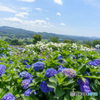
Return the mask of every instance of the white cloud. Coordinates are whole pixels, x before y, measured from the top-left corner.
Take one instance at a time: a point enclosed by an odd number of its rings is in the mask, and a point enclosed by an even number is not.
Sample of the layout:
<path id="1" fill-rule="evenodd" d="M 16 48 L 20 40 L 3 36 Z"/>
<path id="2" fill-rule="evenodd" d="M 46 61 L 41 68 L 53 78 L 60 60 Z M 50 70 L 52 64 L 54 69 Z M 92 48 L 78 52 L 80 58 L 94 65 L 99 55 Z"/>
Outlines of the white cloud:
<path id="1" fill-rule="evenodd" d="M 41 11 L 43 9 L 39 8 L 34 8 L 37 10 Z"/>
<path id="2" fill-rule="evenodd" d="M 16 11 L 12 9 L 2 5 L 0 5 L 0 11 L 10 12 L 15 13 L 16 13 Z"/>
<path id="3" fill-rule="evenodd" d="M 62 0 L 54 0 L 54 2 L 60 5 L 62 5 Z"/>
<path id="4" fill-rule="evenodd" d="M 49 20 L 49 18 L 45 18 L 48 20 Z"/>
<path id="5" fill-rule="evenodd" d="M 36 0 L 18 0 L 21 1 L 30 2 L 34 2 Z"/>
<path id="6" fill-rule="evenodd" d="M 21 9 L 26 11 L 30 11 L 30 8 L 28 7 L 21 7 Z"/>
<path id="7" fill-rule="evenodd" d="M 66 26 L 64 25 L 66 24 L 62 23 L 59 25 Z"/>
<path id="8" fill-rule="evenodd" d="M 15 16 L 19 17 L 26 18 L 25 15 L 30 15 L 26 12 L 21 12 L 15 15 Z"/>
<path id="9" fill-rule="evenodd" d="M 18 22 L 22 23 L 23 21 L 20 19 L 16 17 L 10 18 L 12 17 L 8 18 L 2 18 L 5 20 L 11 22 Z"/>
<path id="10" fill-rule="evenodd" d="M 58 13 L 55 14 L 61 16 L 59 15 L 62 15 L 58 12 Z"/>

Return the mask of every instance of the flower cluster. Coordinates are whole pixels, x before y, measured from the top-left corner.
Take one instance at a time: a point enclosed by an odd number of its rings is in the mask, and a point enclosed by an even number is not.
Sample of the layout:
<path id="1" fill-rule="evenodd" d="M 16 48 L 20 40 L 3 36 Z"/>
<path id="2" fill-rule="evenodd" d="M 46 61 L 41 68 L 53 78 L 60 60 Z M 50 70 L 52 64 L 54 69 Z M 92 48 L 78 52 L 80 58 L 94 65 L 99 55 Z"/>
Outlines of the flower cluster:
<path id="1" fill-rule="evenodd" d="M 57 59 L 59 59 L 59 62 L 62 62 L 62 55 L 58 56 Z"/>
<path id="2" fill-rule="evenodd" d="M 1 100 L 15 100 L 15 98 L 11 93 L 7 93 Z"/>
<path id="3" fill-rule="evenodd" d="M 83 75 L 86 74 L 89 76 L 90 76 L 89 72 L 85 71 Z"/>
<path id="4" fill-rule="evenodd" d="M 23 86 L 22 84 L 23 89 L 27 89 L 28 88 L 30 83 L 32 83 L 32 79 L 24 79 L 22 82 Z"/>
<path id="5" fill-rule="evenodd" d="M 88 64 L 90 65 L 96 66 L 100 65 L 100 59 L 96 59 L 92 61 L 89 61 Z"/>
<path id="6" fill-rule="evenodd" d="M 22 79 L 28 79 L 34 76 L 32 76 L 32 75 L 25 71 L 24 71 L 22 72 L 21 72 L 19 76 L 22 77 L 24 78 Z"/>
<path id="7" fill-rule="evenodd" d="M 24 92 L 24 96 L 29 96 L 31 93 L 32 89 L 28 88 L 30 89 L 28 89 Z"/>
<path id="8" fill-rule="evenodd" d="M 26 65 L 25 68 L 30 68 L 32 66 L 30 65 Z"/>
<path id="9" fill-rule="evenodd" d="M 55 75 L 53 74 L 57 74 L 57 71 L 56 70 L 52 68 L 48 68 L 45 73 L 45 77 L 49 78 L 53 76 Z"/>
<path id="10" fill-rule="evenodd" d="M 27 65 L 27 62 L 29 61 L 25 60 L 23 62 L 24 65 Z"/>
<path id="11" fill-rule="evenodd" d="M 61 72 L 65 73 L 63 74 L 69 78 L 72 78 L 76 76 L 76 74 L 75 70 L 74 70 L 70 68 L 67 68 L 65 69 Z"/>
<path id="12" fill-rule="evenodd" d="M 14 61 L 10 61 L 9 64 L 12 64 L 13 62 Z"/>
<path id="13" fill-rule="evenodd" d="M 40 58 L 39 61 L 44 61 L 45 59 Z"/>
<path id="14" fill-rule="evenodd" d="M 0 76 L 5 73 L 6 66 L 4 65 L 0 65 Z"/>
<path id="15" fill-rule="evenodd" d="M 42 81 L 40 85 L 40 88 L 42 92 L 47 93 L 50 91 L 53 91 L 54 93 L 54 89 L 53 88 L 49 88 L 47 85 L 46 81 Z"/>
<path id="16" fill-rule="evenodd" d="M 73 59 L 77 59 L 76 58 L 73 54 L 72 57 L 73 55 Z"/>
<path id="17" fill-rule="evenodd" d="M 89 83 L 88 79 L 85 79 L 85 83 L 83 80 L 79 79 L 77 80 L 79 87 L 80 85 L 80 88 L 81 92 L 85 92 L 90 93 L 91 91 L 90 86 L 89 88 Z"/>
<path id="18" fill-rule="evenodd" d="M 64 67 L 60 67 L 57 72 L 57 73 L 61 72 L 65 69 L 67 68 Z"/>
<path id="19" fill-rule="evenodd" d="M 33 65 L 33 69 L 36 71 L 40 70 L 44 68 L 44 63 L 39 61 L 39 62 L 34 63 Z"/>

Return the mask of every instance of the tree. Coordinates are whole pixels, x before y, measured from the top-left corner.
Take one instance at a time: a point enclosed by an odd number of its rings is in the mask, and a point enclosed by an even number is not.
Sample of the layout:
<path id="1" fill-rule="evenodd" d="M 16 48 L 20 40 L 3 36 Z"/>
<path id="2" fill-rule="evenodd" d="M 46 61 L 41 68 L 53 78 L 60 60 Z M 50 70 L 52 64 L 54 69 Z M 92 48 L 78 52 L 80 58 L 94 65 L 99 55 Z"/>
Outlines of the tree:
<path id="1" fill-rule="evenodd" d="M 66 39 L 62 42 L 67 43 L 73 43 L 73 41 L 72 40 L 68 40 Z"/>
<path id="2" fill-rule="evenodd" d="M 95 45 L 99 44 L 100 46 L 100 41 L 98 40 L 94 40 L 93 43 L 93 47 L 95 47 Z"/>
<path id="3" fill-rule="evenodd" d="M 15 39 L 11 41 L 11 45 L 19 45 L 19 43 L 17 39 Z"/>
<path id="4" fill-rule="evenodd" d="M 58 40 L 58 36 L 56 37 L 50 37 L 50 41 L 56 43 L 60 42 Z"/>
<path id="5" fill-rule="evenodd" d="M 85 45 L 86 44 L 89 45 L 91 47 L 92 46 L 92 42 L 89 40 L 87 41 L 83 41 Z"/>
<path id="6" fill-rule="evenodd" d="M 33 35 L 34 40 L 33 41 L 34 44 L 38 42 L 36 41 L 41 41 L 42 37 L 42 36 L 38 34 L 34 34 L 36 35 Z"/>

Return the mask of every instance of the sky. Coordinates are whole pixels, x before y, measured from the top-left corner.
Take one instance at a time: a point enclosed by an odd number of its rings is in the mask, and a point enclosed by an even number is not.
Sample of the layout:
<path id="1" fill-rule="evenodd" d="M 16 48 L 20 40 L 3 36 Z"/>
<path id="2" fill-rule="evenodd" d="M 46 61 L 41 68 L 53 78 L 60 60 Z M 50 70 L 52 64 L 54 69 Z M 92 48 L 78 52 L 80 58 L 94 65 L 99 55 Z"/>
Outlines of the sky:
<path id="1" fill-rule="evenodd" d="M 0 26 L 7 26 L 24 29 L 37 32 L 45 32 L 59 34 L 68 35 L 92 37 L 100 37 L 100 0 L 0 0 Z"/>

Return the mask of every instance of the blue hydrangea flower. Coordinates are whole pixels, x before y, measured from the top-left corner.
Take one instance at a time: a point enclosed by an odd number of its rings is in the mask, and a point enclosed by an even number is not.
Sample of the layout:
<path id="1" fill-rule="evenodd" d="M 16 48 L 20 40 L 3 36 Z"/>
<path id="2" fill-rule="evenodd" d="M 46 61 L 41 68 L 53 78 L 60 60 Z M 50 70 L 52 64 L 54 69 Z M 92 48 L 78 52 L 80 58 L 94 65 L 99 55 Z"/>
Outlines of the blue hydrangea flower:
<path id="1" fill-rule="evenodd" d="M 88 85 L 81 85 L 80 88 L 81 92 L 85 92 L 90 93 L 91 91 L 90 86 Z"/>
<path id="2" fill-rule="evenodd" d="M 7 93 L 1 100 L 15 100 L 15 98 L 11 93 Z"/>
<path id="3" fill-rule="evenodd" d="M 42 61 L 46 60 L 41 58 L 38 60 Z"/>
<path id="4" fill-rule="evenodd" d="M 75 70 L 74 70 L 70 68 L 67 68 L 65 69 L 61 72 L 65 73 L 63 74 L 69 78 L 72 78 L 76 76 L 76 74 Z"/>
<path id="5" fill-rule="evenodd" d="M 27 89 L 28 88 L 30 83 L 32 83 L 32 79 L 24 79 L 22 82 L 23 85 L 20 87 L 23 87 L 23 89 Z"/>
<path id="6" fill-rule="evenodd" d="M 26 65 L 25 68 L 30 68 L 32 66 L 30 65 Z"/>
<path id="7" fill-rule="evenodd" d="M 32 76 L 32 75 L 25 71 L 23 72 L 21 72 L 19 76 L 19 77 L 23 77 L 23 79 L 28 79 L 34 76 Z"/>
<path id="8" fill-rule="evenodd" d="M 83 75 L 86 74 L 89 76 L 90 76 L 89 72 L 85 71 Z"/>
<path id="9" fill-rule="evenodd" d="M 64 61 L 62 59 L 62 55 L 58 56 L 57 58 L 59 61 L 60 62 Z"/>
<path id="10" fill-rule="evenodd" d="M 10 61 L 9 64 L 12 64 L 13 62 L 14 61 Z"/>
<path id="11" fill-rule="evenodd" d="M 100 59 L 96 59 L 92 61 L 89 61 L 88 64 L 90 65 L 96 66 L 100 65 Z"/>
<path id="12" fill-rule="evenodd" d="M 44 63 L 39 61 L 39 62 L 34 63 L 33 65 L 33 69 L 36 71 L 40 70 L 44 68 Z"/>
<path id="13" fill-rule="evenodd" d="M 61 65 L 58 66 L 59 68 L 63 66 Z"/>
<path id="14" fill-rule="evenodd" d="M 31 93 L 32 89 L 28 89 L 24 92 L 24 96 L 29 96 Z"/>
<path id="15" fill-rule="evenodd" d="M 58 72 L 58 73 L 63 71 L 63 70 L 67 68 L 63 67 L 60 67 L 57 72 Z"/>
<path id="16" fill-rule="evenodd" d="M 6 67 L 5 65 L 0 65 L 0 76 L 5 73 Z"/>
<path id="17" fill-rule="evenodd" d="M 77 59 L 76 58 L 73 54 L 72 57 L 73 55 L 73 59 Z"/>
<path id="18" fill-rule="evenodd" d="M 40 85 L 40 88 L 42 92 L 47 93 L 50 91 L 54 91 L 54 89 L 48 87 L 46 83 L 46 81 L 42 81 Z"/>
<path id="19" fill-rule="evenodd" d="M 45 77 L 49 78 L 53 76 L 55 75 L 53 74 L 57 74 L 57 71 L 56 70 L 52 68 L 48 68 L 45 73 Z"/>
<path id="20" fill-rule="evenodd" d="M 23 62 L 24 65 L 27 65 L 27 62 L 29 61 L 25 60 Z"/>

